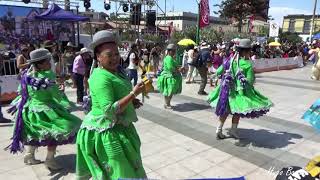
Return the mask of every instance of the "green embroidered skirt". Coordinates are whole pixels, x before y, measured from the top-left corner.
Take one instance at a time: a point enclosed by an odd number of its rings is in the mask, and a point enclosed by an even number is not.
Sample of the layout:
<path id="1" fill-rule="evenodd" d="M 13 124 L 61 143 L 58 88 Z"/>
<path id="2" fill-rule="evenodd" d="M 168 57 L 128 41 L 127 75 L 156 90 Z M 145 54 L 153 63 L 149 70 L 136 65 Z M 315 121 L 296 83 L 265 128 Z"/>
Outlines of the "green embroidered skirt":
<path id="1" fill-rule="evenodd" d="M 77 156 L 76 169 L 77 179 L 82 180 L 86 180 L 91 177 L 95 180 L 115 180 L 121 178 L 145 178 L 146 174 L 143 167 L 140 152 L 141 143 L 139 137 L 133 124 L 131 124 L 127 127 L 120 125 L 116 125 L 113 127 L 100 132 L 94 129 L 84 128 L 79 130 L 77 137 Z"/>

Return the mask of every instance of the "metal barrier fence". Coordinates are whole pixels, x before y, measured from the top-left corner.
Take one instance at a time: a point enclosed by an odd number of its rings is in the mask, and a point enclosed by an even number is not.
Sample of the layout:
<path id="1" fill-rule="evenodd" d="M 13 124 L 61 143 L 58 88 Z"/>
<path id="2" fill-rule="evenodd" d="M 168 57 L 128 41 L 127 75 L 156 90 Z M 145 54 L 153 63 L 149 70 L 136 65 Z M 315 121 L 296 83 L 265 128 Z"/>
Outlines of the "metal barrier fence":
<path id="1" fill-rule="evenodd" d="M 8 60 L 4 60 L 0 61 L 1 64 L 0 65 L 1 69 L 0 74 L 1 76 L 10 75 L 15 75 L 19 74 L 19 69 L 17 67 L 16 59 L 15 58 Z"/>

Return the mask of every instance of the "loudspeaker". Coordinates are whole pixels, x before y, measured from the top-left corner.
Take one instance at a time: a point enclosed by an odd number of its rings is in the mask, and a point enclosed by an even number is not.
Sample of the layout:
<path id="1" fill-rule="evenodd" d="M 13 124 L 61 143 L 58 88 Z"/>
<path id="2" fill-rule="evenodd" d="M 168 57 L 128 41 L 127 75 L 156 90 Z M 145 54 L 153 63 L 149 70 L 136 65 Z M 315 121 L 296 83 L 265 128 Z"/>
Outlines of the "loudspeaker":
<path id="1" fill-rule="evenodd" d="M 141 13 L 141 10 L 142 4 L 136 3 L 132 3 L 130 6 L 130 12 L 137 13 Z"/>
<path id="2" fill-rule="evenodd" d="M 140 25 L 141 17 L 141 13 L 132 13 L 130 19 L 130 24 L 135 25 Z"/>
<path id="3" fill-rule="evenodd" d="M 156 17 L 156 11 L 152 10 L 148 10 L 146 13 L 146 25 L 149 26 L 155 27 Z"/>

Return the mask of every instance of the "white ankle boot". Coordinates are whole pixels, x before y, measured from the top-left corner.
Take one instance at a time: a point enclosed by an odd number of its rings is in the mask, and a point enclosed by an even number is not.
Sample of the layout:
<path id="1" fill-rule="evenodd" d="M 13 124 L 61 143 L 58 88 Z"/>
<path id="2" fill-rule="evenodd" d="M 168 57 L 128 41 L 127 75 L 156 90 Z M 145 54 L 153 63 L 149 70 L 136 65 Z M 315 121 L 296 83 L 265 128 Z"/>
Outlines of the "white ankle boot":
<path id="1" fill-rule="evenodd" d="M 226 137 L 222 132 L 222 128 L 217 128 L 216 133 L 216 139 L 219 140 L 227 138 Z"/>
<path id="2" fill-rule="evenodd" d="M 24 163 L 28 165 L 33 165 L 41 163 L 41 161 L 40 160 L 36 160 L 34 155 L 35 153 L 36 147 L 34 146 L 27 146 L 26 148 L 27 150 L 25 155 L 24 156 Z"/>
<path id="3" fill-rule="evenodd" d="M 57 171 L 62 169 L 62 167 L 58 164 L 54 158 L 55 152 L 56 151 L 48 151 L 47 153 L 47 157 L 44 163 L 47 168 L 51 171 Z"/>

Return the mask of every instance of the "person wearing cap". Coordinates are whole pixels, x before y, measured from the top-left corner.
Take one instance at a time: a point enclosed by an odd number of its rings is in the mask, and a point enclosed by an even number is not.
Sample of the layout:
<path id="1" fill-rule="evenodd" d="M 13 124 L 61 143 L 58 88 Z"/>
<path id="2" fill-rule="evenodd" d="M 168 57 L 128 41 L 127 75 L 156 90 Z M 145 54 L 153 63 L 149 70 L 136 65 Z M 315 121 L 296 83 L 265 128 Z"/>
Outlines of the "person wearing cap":
<path id="1" fill-rule="evenodd" d="M 90 58 L 90 50 L 86 48 L 82 48 L 80 51 L 78 56 L 76 56 L 76 57 L 73 64 L 73 77 L 76 83 L 77 91 L 77 102 L 78 104 L 82 104 L 83 103 L 84 89 L 84 76 L 86 72 L 86 65 L 85 63 L 86 59 Z"/>
<path id="2" fill-rule="evenodd" d="M 68 42 L 66 46 L 66 48 L 64 54 L 62 56 L 63 66 L 65 67 L 64 69 L 67 75 L 69 75 L 72 81 L 72 88 L 76 88 L 76 84 L 74 78 L 72 77 L 73 65 L 74 60 L 76 56 L 75 52 L 75 48 L 77 48 L 70 42 Z"/>
<path id="3" fill-rule="evenodd" d="M 60 65 L 59 66 L 60 59 L 59 54 L 57 48 L 57 44 L 54 42 L 50 40 L 46 40 L 44 43 L 44 48 L 48 50 L 51 53 L 52 57 L 51 62 L 50 60 L 51 64 L 51 67 L 52 71 L 60 76 L 60 67 L 59 69 Z"/>
<path id="4" fill-rule="evenodd" d="M 126 74 L 120 65 L 120 55 L 118 51 L 117 39 L 115 34 L 110 31 L 104 30 L 96 33 L 93 37 L 93 41 L 90 46 L 94 53 L 95 58 L 98 62 L 98 67 L 94 69 L 89 79 L 90 94 L 92 101 L 91 111 L 86 115 L 83 121 L 77 137 L 77 146 L 76 179 L 110 179 L 131 178 L 142 179 L 147 177 L 142 163 L 140 151 L 141 142 L 133 123 L 138 120 L 135 109 L 139 108 L 143 104 L 136 98 L 145 88 L 143 83 L 139 83 L 133 88 Z"/>
<path id="5" fill-rule="evenodd" d="M 55 83 L 55 75 L 51 69 L 51 53 L 47 50 L 42 48 L 32 51 L 30 54 L 30 60 L 27 62 L 32 66 L 23 72 L 21 80 L 21 84 L 19 88 L 20 92 L 20 97 L 13 102 L 13 107 L 9 109 L 9 113 L 15 113 L 15 125 L 12 143 L 8 147 L 13 154 L 23 150 L 23 145 L 27 145 L 26 152 L 24 156 L 24 162 L 29 165 L 38 164 L 42 161 L 35 159 L 35 149 L 40 146 L 48 146 L 47 156 L 45 162 L 45 166 L 50 170 L 58 170 L 62 168 L 57 163 L 54 158 L 56 151 L 56 147 L 60 145 L 72 143 L 81 124 L 81 120 L 69 113 L 65 106 L 61 105 L 60 102 L 64 95 L 59 91 L 58 87 Z"/>
<path id="6" fill-rule="evenodd" d="M 211 61 L 210 46 L 210 45 L 205 42 L 204 41 L 201 45 L 200 49 L 201 49 L 198 55 L 197 60 L 198 61 L 196 67 L 199 73 L 201 78 L 201 83 L 198 92 L 199 95 L 209 95 L 205 92 L 205 88 L 207 83 L 208 73 L 207 62 Z"/>
<path id="7" fill-rule="evenodd" d="M 171 100 L 173 95 L 181 93 L 182 89 L 182 83 L 181 68 L 179 68 L 179 64 L 176 60 L 175 58 L 176 52 L 176 46 L 173 44 L 169 44 L 167 47 L 167 56 L 164 58 L 163 63 L 163 70 L 158 78 L 157 83 L 158 90 L 164 95 L 164 99 L 165 101 L 164 108 L 167 109 L 172 109 L 171 104 Z"/>
<path id="8" fill-rule="evenodd" d="M 188 56 L 187 61 L 188 66 L 188 70 L 186 78 L 186 83 L 189 84 L 192 82 L 195 82 L 194 79 L 196 76 L 196 71 L 195 62 L 197 55 L 197 50 L 195 46 L 193 45 L 191 45 L 187 48 L 189 49 L 187 53 Z"/>
<path id="9" fill-rule="evenodd" d="M 232 126 L 229 132 L 230 137 L 237 139 L 241 138 L 237 133 L 239 121 L 241 117 L 252 118 L 257 118 L 267 113 L 273 104 L 268 98 L 260 94 L 254 87 L 255 77 L 252 64 L 249 60 L 251 51 L 251 41 L 248 39 L 241 39 L 237 47 L 237 51 L 231 60 L 224 62 L 224 64 L 218 68 L 217 75 L 222 77 L 221 83 L 210 93 L 207 100 L 215 110 L 215 114 L 219 117 L 220 124 L 217 128 L 216 135 L 216 139 L 223 139 L 227 137 L 221 132 L 228 115 L 232 115 Z"/>

